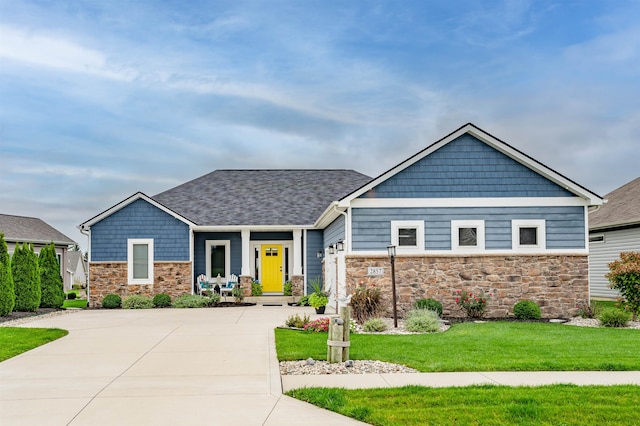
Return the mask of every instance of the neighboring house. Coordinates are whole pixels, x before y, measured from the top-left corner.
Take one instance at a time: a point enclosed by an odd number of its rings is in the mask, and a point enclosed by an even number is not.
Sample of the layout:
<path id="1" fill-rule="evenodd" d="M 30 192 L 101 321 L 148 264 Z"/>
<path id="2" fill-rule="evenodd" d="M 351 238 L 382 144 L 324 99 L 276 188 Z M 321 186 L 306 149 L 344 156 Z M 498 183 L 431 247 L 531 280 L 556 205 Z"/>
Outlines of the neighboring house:
<path id="1" fill-rule="evenodd" d="M 88 277 L 86 263 L 82 252 L 74 250 L 67 253 L 68 262 L 67 263 L 67 268 L 66 272 L 69 276 L 69 282 L 73 285 L 77 285 L 86 286 L 88 282 Z"/>
<path id="2" fill-rule="evenodd" d="M 620 253 L 624 251 L 640 251 L 640 176 L 632 181 L 624 185 L 605 196 L 607 203 L 589 213 L 589 238 L 590 260 L 589 268 L 591 296 L 595 298 L 615 299 L 619 294 L 618 290 L 609 289 L 609 283 L 605 276 L 609 271 L 608 264 L 619 258 Z"/>
<path id="3" fill-rule="evenodd" d="M 90 258 L 90 306 L 97 306 L 108 292 L 151 294 L 165 292 L 174 296 L 193 292 L 195 278 L 202 273 L 209 277 L 239 275 L 246 292 L 252 279 L 259 279 L 266 294 L 282 294 L 284 282 L 291 279 L 295 294 L 309 293 L 308 281 L 323 275 L 326 289 L 332 289 L 332 298 L 342 300 L 359 285 L 380 286 L 389 301 L 391 280 L 387 245 L 397 245 L 396 272 L 399 309 L 406 312 L 417 298 L 432 297 L 443 302 L 446 315 L 459 313 L 454 302 L 456 290 L 484 290 L 494 293 L 487 316 L 508 316 L 517 300 L 532 299 L 541 305 L 544 317 L 569 316 L 589 298 L 588 279 L 587 210 L 604 202 L 597 195 L 471 124 L 467 124 L 376 178 L 347 170 L 218 170 L 152 197 L 137 193 L 79 226 L 89 236 Z"/>
<path id="4" fill-rule="evenodd" d="M 4 233 L 4 237 L 7 244 L 9 253 L 12 255 L 15 249 L 16 244 L 21 243 L 32 243 L 35 252 L 39 254 L 40 250 L 46 245 L 52 242 L 54 243 L 58 261 L 60 266 L 60 273 L 63 278 L 65 292 L 71 288 L 72 282 L 64 267 L 68 261 L 68 246 L 77 244 L 73 240 L 38 218 L 0 214 L 0 233 Z"/>

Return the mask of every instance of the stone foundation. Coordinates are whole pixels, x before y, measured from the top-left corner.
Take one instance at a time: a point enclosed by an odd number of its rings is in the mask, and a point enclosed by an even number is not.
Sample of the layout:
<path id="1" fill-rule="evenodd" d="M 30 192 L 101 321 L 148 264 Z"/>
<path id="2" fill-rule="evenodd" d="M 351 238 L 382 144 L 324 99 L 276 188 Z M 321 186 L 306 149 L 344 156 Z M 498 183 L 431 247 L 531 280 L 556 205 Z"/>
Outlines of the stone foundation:
<path id="1" fill-rule="evenodd" d="M 90 279 L 88 307 L 101 307 L 102 299 L 108 294 L 113 293 L 125 298 L 131 295 L 140 295 L 148 297 L 152 297 L 160 293 L 166 293 L 174 299 L 179 296 L 186 294 L 192 294 L 193 279 L 191 275 L 192 262 L 154 262 L 154 284 L 142 285 L 128 285 L 127 262 L 101 262 L 97 263 L 91 262 L 89 266 Z"/>
<path id="2" fill-rule="evenodd" d="M 239 279 L 239 284 L 241 287 L 243 291 L 243 295 L 246 297 L 250 297 L 252 294 L 252 284 L 253 280 L 251 276 L 245 276 L 240 276 Z"/>
<path id="3" fill-rule="evenodd" d="M 576 314 L 578 305 L 587 302 L 589 297 L 588 272 L 588 257 L 584 255 L 508 255 L 442 256 L 414 256 L 402 255 L 395 258 L 397 304 L 398 314 L 403 315 L 409 311 L 416 300 L 423 298 L 433 298 L 443 303 L 443 315 L 451 317 L 465 317 L 465 312 L 455 304 L 455 290 L 475 292 L 482 290 L 493 295 L 487 303 L 486 318 L 513 317 L 513 307 L 519 300 L 531 299 L 540 306 L 543 318 L 567 318 Z M 381 288 L 389 313 L 392 309 L 390 258 L 386 256 L 346 256 L 347 294 L 352 293 L 359 286 L 375 286 Z M 383 276 L 368 276 L 369 267 L 383 268 Z"/>

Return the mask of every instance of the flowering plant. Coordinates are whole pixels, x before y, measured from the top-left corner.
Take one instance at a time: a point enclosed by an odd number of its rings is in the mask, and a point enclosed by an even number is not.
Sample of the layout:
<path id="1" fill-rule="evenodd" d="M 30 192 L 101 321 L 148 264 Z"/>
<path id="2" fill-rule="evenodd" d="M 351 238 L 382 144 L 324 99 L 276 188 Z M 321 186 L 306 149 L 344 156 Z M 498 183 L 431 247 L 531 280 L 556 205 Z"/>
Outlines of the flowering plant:
<path id="1" fill-rule="evenodd" d="M 493 295 L 490 293 L 486 293 L 482 290 L 477 294 L 475 295 L 471 292 L 463 292 L 460 290 L 456 290 L 456 297 L 455 301 L 458 306 L 465 310 L 466 314 L 469 318 L 483 318 L 485 313 L 487 301 Z"/>
<path id="2" fill-rule="evenodd" d="M 309 322 L 304 325 L 304 330 L 310 332 L 328 332 L 329 324 L 330 320 L 328 317 L 324 317 Z"/>

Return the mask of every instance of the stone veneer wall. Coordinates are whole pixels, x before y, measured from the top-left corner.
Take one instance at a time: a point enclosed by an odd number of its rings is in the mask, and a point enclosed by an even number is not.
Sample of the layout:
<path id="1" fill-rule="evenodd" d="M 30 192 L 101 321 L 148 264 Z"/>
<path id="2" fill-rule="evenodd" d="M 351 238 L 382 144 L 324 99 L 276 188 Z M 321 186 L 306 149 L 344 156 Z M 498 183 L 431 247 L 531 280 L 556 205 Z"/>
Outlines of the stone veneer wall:
<path id="1" fill-rule="evenodd" d="M 567 318 L 576 314 L 578 305 L 586 303 L 589 298 L 588 271 L 588 256 L 584 255 L 517 255 L 432 256 L 416 256 L 402 255 L 395 258 L 397 306 L 399 315 L 407 312 L 415 301 L 422 298 L 433 298 L 443 303 L 443 316 L 465 317 L 464 311 L 455 304 L 455 290 L 476 292 L 482 289 L 493 294 L 487 305 L 486 318 L 513 317 L 513 306 L 517 301 L 528 299 L 540 304 L 543 318 Z M 364 256 L 351 255 L 346 258 L 348 295 L 357 287 L 374 285 L 381 288 L 388 308 L 391 313 L 391 269 L 389 256 Z M 384 274 L 380 276 L 368 276 L 368 267 L 384 267 Z"/>
<path id="2" fill-rule="evenodd" d="M 297 297 L 302 297 L 304 294 L 304 276 L 299 275 L 295 275 L 291 277 L 292 289 L 292 296 Z"/>
<path id="3" fill-rule="evenodd" d="M 156 294 L 163 293 L 170 295 L 173 299 L 179 296 L 192 293 L 193 281 L 191 274 L 192 266 L 191 262 L 154 262 L 154 284 L 142 285 L 128 285 L 127 262 L 91 262 L 89 266 L 90 279 L 89 286 L 90 290 L 89 307 L 101 307 L 102 300 L 107 294 L 114 293 L 119 295 L 123 298 L 134 294 L 152 297 Z"/>

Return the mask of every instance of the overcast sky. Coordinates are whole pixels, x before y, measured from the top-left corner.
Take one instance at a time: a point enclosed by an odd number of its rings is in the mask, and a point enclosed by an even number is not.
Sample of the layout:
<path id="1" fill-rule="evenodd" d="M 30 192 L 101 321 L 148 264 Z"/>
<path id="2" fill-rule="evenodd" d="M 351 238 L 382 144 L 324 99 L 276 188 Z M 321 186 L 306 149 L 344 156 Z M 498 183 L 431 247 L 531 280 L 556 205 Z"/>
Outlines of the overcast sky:
<path id="1" fill-rule="evenodd" d="M 348 168 L 376 176 L 469 121 L 602 196 L 640 175 L 640 0 L 572 0 L 490 1 L 463 0 L 371 1 L 248 1 L 0 0 L 0 213 L 39 217 L 86 247 L 86 238 L 77 231 L 76 226 L 138 191 L 152 195 L 219 168 Z"/>

